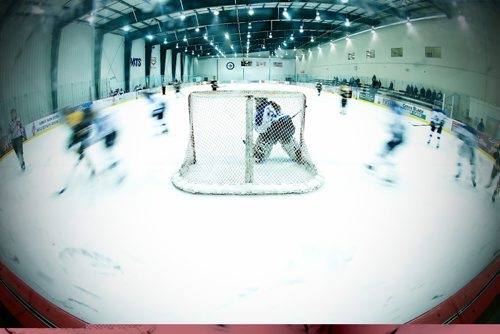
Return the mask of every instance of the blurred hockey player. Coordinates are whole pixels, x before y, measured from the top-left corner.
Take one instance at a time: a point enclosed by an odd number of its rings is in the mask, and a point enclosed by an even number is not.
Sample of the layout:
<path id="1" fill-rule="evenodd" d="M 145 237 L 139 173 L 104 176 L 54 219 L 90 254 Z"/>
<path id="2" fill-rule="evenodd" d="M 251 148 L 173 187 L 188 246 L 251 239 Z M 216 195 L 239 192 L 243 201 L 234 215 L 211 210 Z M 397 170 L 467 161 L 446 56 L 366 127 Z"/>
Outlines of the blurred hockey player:
<path id="1" fill-rule="evenodd" d="M 63 116 L 67 125 L 71 128 L 71 134 L 66 148 L 69 150 L 76 146 L 76 152 L 78 155 L 78 160 L 75 166 L 77 166 L 86 158 L 85 153 L 86 149 L 90 146 L 90 137 L 92 129 L 91 128 L 94 117 L 93 110 L 89 107 L 80 109 L 68 108 L 63 108 Z M 91 176 L 95 176 L 95 169 L 92 163 L 89 159 L 86 159 L 89 167 Z"/>
<path id="2" fill-rule="evenodd" d="M 494 163 L 491 173 L 489 182 L 486 186 L 486 188 L 490 188 L 494 181 L 495 177 L 499 174 L 500 170 L 500 143 L 496 145 L 496 150 L 492 155 L 495 160 Z M 492 201 L 494 202 L 496 197 L 500 191 L 500 176 L 498 179 L 497 185 L 492 196 Z"/>
<path id="3" fill-rule="evenodd" d="M 304 157 L 300 147 L 293 137 L 295 131 L 295 127 L 291 116 L 283 114 L 279 105 L 275 101 L 270 101 L 266 98 L 256 98 L 256 111 L 254 121 L 254 128 L 259 134 L 256 142 L 254 146 L 254 156 L 256 163 L 262 163 L 269 157 L 273 146 L 279 142 L 284 150 L 292 160 L 309 168 L 314 169 L 313 164 Z"/>
<path id="4" fill-rule="evenodd" d="M 319 97 L 323 88 L 323 86 L 321 82 L 319 82 L 316 84 L 316 88 L 318 92 L 318 95 Z"/>
<path id="5" fill-rule="evenodd" d="M 471 175 L 471 180 L 474 187 L 476 187 L 476 172 L 475 151 L 477 144 L 478 140 L 477 131 L 471 126 L 472 120 L 469 118 L 467 118 L 465 124 L 461 124 L 456 128 L 455 132 L 457 136 L 462 142 L 459 148 L 458 155 L 459 155 L 457 163 L 457 173 L 455 176 L 456 179 L 460 178 L 462 171 L 462 160 L 465 159 L 469 160 Z"/>
<path id="6" fill-rule="evenodd" d="M 118 171 L 118 183 L 122 182 L 125 176 L 120 167 L 120 162 L 115 156 L 113 152 L 113 148 L 116 142 L 117 135 L 117 131 L 110 112 L 98 105 L 97 104 L 79 109 L 69 108 L 65 108 L 63 112 L 64 119 L 72 131 L 66 148 L 69 150 L 75 147 L 78 155 L 78 161 L 68 176 L 68 179 L 65 185 L 59 192 L 60 195 L 66 190 L 79 164 L 85 159 L 90 170 L 90 177 L 96 176 L 96 168 L 85 152 L 92 145 L 99 142 L 103 142 L 106 155 L 103 171 L 114 169 Z"/>
<path id="7" fill-rule="evenodd" d="M 341 88 L 341 98 L 342 96 L 341 103 L 341 109 L 340 113 L 344 115 L 346 114 L 347 99 L 352 97 L 352 91 L 350 87 L 345 85 L 342 85 Z"/>
<path id="8" fill-rule="evenodd" d="M 439 106 L 435 105 L 432 110 L 430 121 L 431 130 L 427 144 L 430 144 L 432 139 L 433 134 L 436 130 L 437 134 L 437 137 L 436 135 L 437 141 L 436 148 L 440 148 L 440 140 L 443 127 L 445 123 L 446 117 L 444 110 L 442 110 Z"/>
<path id="9" fill-rule="evenodd" d="M 175 93 L 176 98 L 180 97 L 180 93 L 181 85 L 180 81 L 179 81 L 176 79 L 173 83 L 173 85 Z"/>
<path id="10" fill-rule="evenodd" d="M 218 88 L 219 88 L 217 80 L 213 80 L 211 84 L 212 91 L 216 91 L 217 89 Z"/>
<path id="11" fill-rule="evenodd" d="M 391 165 L 388 160 L 389 156 L 393 155 L 396 148 L 400 146 L 404 143 L 406 128 L 404 123 L 403 114 L 402 108 L 395 102 L 391 101 L 389 105 L 390 110 L 392 119 L 389 125 L 389 130 L 390 136 L 389 141 L 385 144 L 383 149 L 377 156 L 377 157 L 373 163 L 367 165 L 367 169 L 374 171 L 380 167 L 385 166 Z M 382 177 L 387 182 L 394 182 L 393 174 L 392 170 Z"/>
<path id="12" fill-rule="evenodd" d="M 145 93 L 148 102 L 152 107 L 152 117 L 156 119 L 158 123 L 160 133 L 158 134 L 163 134 L 168 133 L 168 128 L 164 119 L 167 108 L 167 104 L 165 100 L 158 96 L 152 93 Z"/>

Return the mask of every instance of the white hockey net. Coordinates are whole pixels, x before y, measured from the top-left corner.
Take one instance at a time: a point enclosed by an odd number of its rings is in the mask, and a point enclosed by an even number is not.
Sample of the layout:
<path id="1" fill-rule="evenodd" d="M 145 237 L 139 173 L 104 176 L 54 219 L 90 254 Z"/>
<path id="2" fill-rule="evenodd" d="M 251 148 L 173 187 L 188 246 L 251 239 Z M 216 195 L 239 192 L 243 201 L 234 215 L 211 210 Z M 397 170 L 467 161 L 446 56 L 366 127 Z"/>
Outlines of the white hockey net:
<path id="1" fill-rule="evenodd" d="M 171 179 L 176 188 L 192 193 L 213 194 L 272 194 L 303 193 L 318 189 L 324 182 L 311 160 L 304 141 L 304 133 L 306 100 L 304 94 L 296 92 L 252 91 L 220 91 L 216 92 L 195 92 L 190 94 L 189 101 L 190 138 L 185 159 L 180 169 Z M 253 126 L 258 118 L 262 125 L 262 117 L 257 116 L 259 109 L 261 114 L 278 113 L 264 133 L 260 127 L 258 133 Z"/>

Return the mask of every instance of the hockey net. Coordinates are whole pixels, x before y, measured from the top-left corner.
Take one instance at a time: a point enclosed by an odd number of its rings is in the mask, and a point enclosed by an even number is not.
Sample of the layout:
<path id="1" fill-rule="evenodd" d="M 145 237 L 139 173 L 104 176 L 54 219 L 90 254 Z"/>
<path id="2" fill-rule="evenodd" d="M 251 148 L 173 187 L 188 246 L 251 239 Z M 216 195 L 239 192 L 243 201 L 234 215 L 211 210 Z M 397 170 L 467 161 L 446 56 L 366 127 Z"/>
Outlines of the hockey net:
<path id="1" fill-rule="evenodd" d="M 210 92 L 192 92 L 189 97 L 189 114 L 190 134 L 187 152 L 182 166 L 172 178 L 173 185 L 184 191 L 205 194 L 272 194 L 303 193 L 315 190 L 323 184 L 323 178 L 319 175 L 316 167 L 312 162 L 304 140 L 306 101 L 304 94 L 296 92 L 254 91 L 214 91 Z M 253 128 L 257 111 L 266 105 L 275 106 L 265 112 L 278 109 L 282 122 L 271 127 L 264 133 L 259 133 Z"/>

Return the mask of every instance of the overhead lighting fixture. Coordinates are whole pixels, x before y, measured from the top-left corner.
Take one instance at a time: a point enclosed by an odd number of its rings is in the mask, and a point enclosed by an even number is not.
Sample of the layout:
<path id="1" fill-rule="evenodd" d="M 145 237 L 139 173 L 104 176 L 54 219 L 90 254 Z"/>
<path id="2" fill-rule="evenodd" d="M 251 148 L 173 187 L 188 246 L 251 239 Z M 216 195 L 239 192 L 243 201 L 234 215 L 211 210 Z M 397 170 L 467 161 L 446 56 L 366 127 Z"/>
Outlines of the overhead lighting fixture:
<path id="1" fill-rule="evenodd" d="M 290 37 L 290 41 L 291 39 L 293 42 L 294 38 L 294 34 L 292 33 Z"/>
<path id="2" fill-rule="evenodd" d="M 248 29 L 252 29 L 252 24 L 253 23 L 249 22 L 248 27 Z"/>
<path id="3" fill-rule="evenodd" d="M 313 41 L 315 40 L 313 36 L 312 36 L 310 40 L 311 42 L 315 42 Z"/>
<path id="4" fill-rule="evenodd" d="M 250 16 L 254 15 L 254 11 L 252 7 L 249 7 L 248 13 Z"/>
<path id="5" fill-rule="evenodd" d="M 345 26 L 348 27 L 351 25 L 351 24 L 348 18 L 346 18 L 345 22 Z"/>
<path id="6" fill-rule="evenodd" d="M 164 38 L 163 44 L 167 44 L 167 40 L 168 39 Z"/>
<path id="7" fill-rule="evenodd" d="M 210 42 L 211 47 L 212 46 L 214 45 L 213 40 L 210 41 Z"/>
<path id="8" fill-rule="evenodd" d="M 407 24 L 411 24 L 411 20 L 410 17 L 407 17 L 407 21 L 406 22 Z"/>
<path id="9" fill-rule="evenodd" d="M 217 16 L 219 15 L 219 11 L 216 9 L 214 9 L 213 12 L 214 15 Z"/>
<path id="10" fill-rule="evenodd" d="M 180 17 L 181 20 L 185 20 L 186 18 L 186 16 L 183 12 Z"/>
<path id="11" fill-rule="evenodd" d="M 374 34 L 375 33 L 375 29 L 373 25 L 371 28 L 371 33 Z"/>
<path id="12" fill-rule="evenodd" d="M 199 26 L 198 25 L 195 29 L 196 32 L 199 32 L 200 30 Z"/>
<path id="13" fill-rule="evenodd" d="M 130 26 L 126 25 L 127 26 L 122 27 L 122 30 L 126 32 L 130 31 Z"/>
<path id="14" fill-rule="evenodd" d="M 303 25 L 302 24 L 299 31 L 301 33 L 305 32 L 304 31 Z"/>
<path id="15" fill-rule="evenodd" d="M 234 47 L 231 43 L 230 47 L 233 51 L 234 49 Z"/>
<path id="16" fill-rule="evenodd" d="M 346 3 L 350 0 L 341 0 L 342 3 Z"/>
<path id="17" fill-rule="evenodd" d="M 290 16 L 287 10 L 287 8 L 284 8 L 283 12 L 283 16 L 287 19 L 289 20 L 290 18 Z"/>
<path id="18" fill-rule="evenodd" d="M 154 37 L 150 34 L 149 33 L 146 37 L 147 39 L 152 40 L 153 38 Z"/>
<path id="19" fill-rule="evenodd" d="M 176 48 L 180 47 L 179 46 L 177 42 L 176 44 Z"/>
<path id="20" fill-rule="evenodd" d="M 191 54 L 194 55 L 194 49 Z"/>
<path id="21" fill-rule="evenodd" d="M 186 46 L 185 48 L 185 52 L 189 51 L 188 50 Z"/>
<path id="22" fill-rule="evenodd" d="M 346 36 L 346 40 L 349 41 L 350 40 L 350 36 L 348 33 Z"/>
<path id="23" fill-rule="evenodd" d="M 319 12 L 318 10 L 316 13 L 316 15 L 315 20 L 318 21 L 322 20 L 321 19 Z"/>
<path id="24" fill-rule="evenodd" d="M 269 34 L 269 38 L 272 38 L 273 36 L 271 31 Z"/>
<path id="25" fill-rule="evenodd" d="M 229 35 L 227 31 L 224 35 L 225 37 L 225 39 L 229 40 Z"/>
<path id="26" fill-rule="evenodd" d="M 204 34 L 203 38 L 206 40 L 208 40 L 208 35 L 206 34 Z"/>
<path id="27" fill-rule="evenodd" d="M 251 37 L 250 33 L 247 33 L 247 38 L 250 38 Z"/>
<path id="28" fill-rule="evenodd" d="M 183 39 L 184 42 L 187 42 L 187 36 L 185 35 Z"/>

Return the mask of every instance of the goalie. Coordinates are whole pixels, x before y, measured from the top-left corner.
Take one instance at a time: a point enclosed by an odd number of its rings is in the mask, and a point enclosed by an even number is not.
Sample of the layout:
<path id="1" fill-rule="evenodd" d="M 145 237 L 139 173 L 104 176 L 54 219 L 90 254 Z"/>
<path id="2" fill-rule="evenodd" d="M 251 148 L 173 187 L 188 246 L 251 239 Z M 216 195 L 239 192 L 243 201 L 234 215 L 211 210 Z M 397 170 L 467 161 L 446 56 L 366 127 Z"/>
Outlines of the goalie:
<path id="1" fill-rule="evenodd" d="M 256 142 L 254 146 L 254 156 L 256 163 L 262 163 L 269 157 L 273 146 L 279 142 L 285 151 L 292 160 L 302 164 L 308 164 L 304 159 L 300 146 L 293 137 L 295 129 L 291 116 L 283 114 L 279 105 L 275 101 L 270 101 L 266 98 L 256 98 L 256 111 L 254 121 L 254 128 L 259 134 Z"/>

